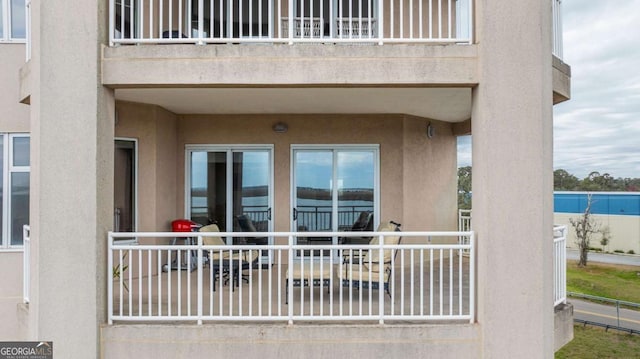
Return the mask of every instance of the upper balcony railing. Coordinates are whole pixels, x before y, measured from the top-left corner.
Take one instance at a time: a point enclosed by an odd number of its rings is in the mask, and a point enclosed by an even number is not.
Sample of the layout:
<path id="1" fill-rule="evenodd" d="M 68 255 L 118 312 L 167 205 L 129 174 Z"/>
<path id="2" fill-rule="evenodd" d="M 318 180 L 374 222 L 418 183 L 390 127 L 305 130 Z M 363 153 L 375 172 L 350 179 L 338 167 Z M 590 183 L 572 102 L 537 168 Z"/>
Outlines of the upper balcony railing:
<path id="1" fill-rule="evenodd" d="M 552 0 L 552 10 L 553 34 L 553 54 L 560 59 L 564 58 L 563 57 L 563 37 L 562 14 L 562 0 Z"/>
<path id="2" fill-rule="evenodd" d="M 433 43 L 472 43 L 472 26 L 473 0 L 110 0 L 109 27 L 110 45 L 152 43 L 188 43 L 197 44 L 220 43 L 292 43 L 304 42 L 327 43 L 410 43 L 414 42 Z"/>

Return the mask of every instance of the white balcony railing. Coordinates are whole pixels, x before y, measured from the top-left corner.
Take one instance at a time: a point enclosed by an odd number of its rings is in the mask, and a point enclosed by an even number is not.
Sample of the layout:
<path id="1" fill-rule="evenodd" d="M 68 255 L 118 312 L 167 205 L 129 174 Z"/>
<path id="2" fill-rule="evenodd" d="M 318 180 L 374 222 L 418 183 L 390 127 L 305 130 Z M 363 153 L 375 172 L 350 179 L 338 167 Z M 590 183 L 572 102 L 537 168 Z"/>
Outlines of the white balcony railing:
<path id="1" fill-rule="evenodd" d="M 382 323 L 395 320 L 418 321 L 474 322 L 475 274 L 474 232 L 316 232 L 214 233 L 203 232 L 183 233 L 157 233 L 108 233 L 108 269 L 112 276 L 108 282 L 108 322 L 192 321 L 198 323 L 220 321 L 339 321 L 347 322 L 365 321 Z M 379 244 L 364 245 L 296 244 L 298 239 L 308 238 L 378 236 Z M 205 245 L 208 236 L 220 236 L 230 241 L 235 237 L 267 236 L 287 244 L 267 245 Z M 169 245 L 143 244 L 176 237 L 180 244 Z M 117 239 L 136 237 L 140 244 L 118 244 Z M 435 238 L 455 244 L 427 244 L 427 238 Z M 401 244 L 384 244 L 398 234 L 402 236 Z M 466 245 L 454 243 L 460 235 L 469 238 Z M 359 262 L 354 257 L 372 251 Z M 471 255 L 462 255 L 467 250 Z"/>
<path id="2" fill-rule="evenodd" d="M 566 303 L 566 248 L 567 226 L 560 226 L 556 225 L 553 229 L 553 239 L 554 243 L 553 252 L 553 267 L 554 289 L 554 306 L 555 306 L 561 303 Z M 459 210 L 458 227 L 458 231 L 472 231 L 472 210 Z M 465 239 L 461 236 L 460 243 L 464 243 Z"/>
<path id="3" fill-rule="evenodd" d="M 566 293 L 566 248 L 567 226 L 554 226 L 554 259 L 553 257 L 554 265 L 554 306 L 562 303 L 566 303 L 567 294 Z"/>
<path id="4" fill-rule="evenodd" d="M 471 228 L 472 220 L 472 210 L 459 209 L 458 224 L 458 231 L 463 232 L 472 231 L 472 226 Z M 459 244 L 466 244 L 465 241 L 467 238 L 462 235 L 459 239 Z"/>
<path id="5" fill-rule="evenodd" d="M 118 44 L 163 43 L 191 43 L 195 44 L 258 42 L 273 43 L 317 42 L 330 43 L 350 42 L 361 43 L 366 42 L 382 44 L 391 42 L 458 43 L 472 43 L 473 0 L 252 0 L 248 1 L 228 0 L 110 0 L 109 25 L 109 38 L 111 46 Z"/>
<path id="6" fill-rule="evenodd" d="M 553 54 L 560 59 L 564 58 L 563 57 L 563 37 L 562 14 L 562 0 L 551 0 L 552 2 L 553 41 Z"/>
<path id="7" fill-rule="evenodd" d="M 23 228 L 23 303 L 30 303 L 30 267 L 31 255 L 30 248 L 31 250 L 30 241 L 30 228 L 28 225 L 24 225 Z"/>

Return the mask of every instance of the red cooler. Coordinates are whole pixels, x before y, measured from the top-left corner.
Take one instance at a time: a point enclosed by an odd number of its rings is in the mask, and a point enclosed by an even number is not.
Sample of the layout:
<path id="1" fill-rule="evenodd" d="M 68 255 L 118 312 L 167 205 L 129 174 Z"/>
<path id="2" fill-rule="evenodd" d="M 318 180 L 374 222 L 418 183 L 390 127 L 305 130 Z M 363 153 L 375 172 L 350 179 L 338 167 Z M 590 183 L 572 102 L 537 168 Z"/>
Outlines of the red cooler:
<path id="1" fill-rule="evenodd" d="M 194 270 L 196 265 L 196 251 L 182 251 L 180 263 L 177 259 L 177 252 L 175 257 L 170 263 L 163 265 L 163 271 L 166 272 L 169 270 Z M 197 229 L 200 225 L 188 219 L 178 219 L 171 222 L 172 232 L 191 232 Z M 176 244 L 180 240 L 184 241 L 184 244 L 192 244 L 193 242 L 192 237 L 177 237 L 172 240 L 172 244 Z M 189 261 L 189 257 L 191 257 Z"/>

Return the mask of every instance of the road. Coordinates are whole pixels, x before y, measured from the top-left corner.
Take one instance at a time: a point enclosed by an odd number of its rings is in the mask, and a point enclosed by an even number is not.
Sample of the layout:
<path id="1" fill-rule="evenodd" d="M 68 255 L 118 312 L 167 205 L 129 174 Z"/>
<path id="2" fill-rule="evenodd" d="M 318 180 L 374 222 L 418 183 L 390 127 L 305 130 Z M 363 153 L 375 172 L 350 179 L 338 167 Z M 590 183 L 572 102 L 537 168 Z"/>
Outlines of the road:
<path id="1" fill-rule="evenodd" d="M 568 298 L 569 302 L 574 305 L 574 318 L 605 324 L 623 327 L 640 331 L 640 311 L 631 310 L 622 308 L 619 309 L 619 320 L 617 310 L 615 305 L 606 305 L 598 304 L 574 298 Z M 588 257 L 588 262 L 594 262 L 638 266 L 640 271 L 640 255 L 634 255 L 604 254 L 603 253 L 589 252 Z M 578 251 L 573 249 L 567 249 L 567 259 L 572 260 L 579 260 L 579 255 Z"/>
<path id="2" fill-rule="evenodd" d="M 640 255 L 633 255 L 611 254 L 606 254 L 595 252 L 589 252 L 587 259 L 588 259 L 588 262 L 595 262 L 615 264 L 629 265 L 636 266 L 640 266 Z M 567 259 L 574 260 L 579 260 L 579 255 L 578 250 L 567 248 Z"/>
<path id="3" fill-rule="evenodd" d="M 578 319 L 627 328 L 640 331 L 640 312 L 622 308 L 619 309 L 620 313 L 620 318 L 618 322 L 617 310 L 615 306 L 602 305 L 574 298 L 569 298 L 568 301 L 574 305 L 574 319 Z"/>

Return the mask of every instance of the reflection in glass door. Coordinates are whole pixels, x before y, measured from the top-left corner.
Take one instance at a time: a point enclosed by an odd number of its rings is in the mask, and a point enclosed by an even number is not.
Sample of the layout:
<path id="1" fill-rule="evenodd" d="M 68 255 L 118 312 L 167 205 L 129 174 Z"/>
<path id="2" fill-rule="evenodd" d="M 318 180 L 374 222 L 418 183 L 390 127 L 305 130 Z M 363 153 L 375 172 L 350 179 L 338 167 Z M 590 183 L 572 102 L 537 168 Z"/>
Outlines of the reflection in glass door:
<path id="1" fill-rule="evenodd" d="M 208 146 L 188 148 L 187 153 L 188 160 L 187 217 L 202 225 L 214 223 L 224 232 L 267 232 L 272 230 L 272 148 L 229 148 Z M 234 238 L 233 244 L 252 244 L 263 245 L 271 243 L 269 238 L 257 236 L 256 237 Z"/>
<path id="2" fill-rule="evenodd" d="M 293 177 L 292 230 L 303 232 L 371 231 L 377 218 L 378 158 L 378 147 L 345 147 L 334 148 L 294 148 L 292 156 Z M 298 239 L 298 244 L 368 243 L 368 238 L 302 237 Z"/>

